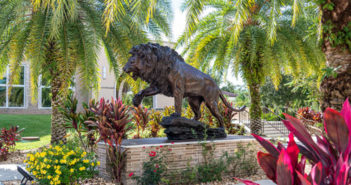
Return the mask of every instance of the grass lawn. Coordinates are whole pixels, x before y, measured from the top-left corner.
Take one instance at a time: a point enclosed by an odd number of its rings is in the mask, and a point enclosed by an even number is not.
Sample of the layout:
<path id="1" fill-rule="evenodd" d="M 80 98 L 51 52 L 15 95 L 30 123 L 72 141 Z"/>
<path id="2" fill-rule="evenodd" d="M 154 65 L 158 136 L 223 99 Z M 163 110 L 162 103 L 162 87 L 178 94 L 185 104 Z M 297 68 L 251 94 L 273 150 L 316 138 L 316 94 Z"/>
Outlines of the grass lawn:
<path id="1" fill-rule="evenodd" d="M 16 149 L 23 150 L 37 148 L 45 145 L 49 143 L 50 141 L 51 127 L 50 118 L 51 120 L 51 115 L 30 115 L 8 114 L 0 114 L 0 128 L 4 128 L 4 127 L 8 128 L 13 125 L 17 125 L 21 128 L 25 128 L 25 129 L 21 134 L 21 136 L 38 136 L 40 137 L 40 141 L 28 142 L 17 142 L 16 145 Z"/>

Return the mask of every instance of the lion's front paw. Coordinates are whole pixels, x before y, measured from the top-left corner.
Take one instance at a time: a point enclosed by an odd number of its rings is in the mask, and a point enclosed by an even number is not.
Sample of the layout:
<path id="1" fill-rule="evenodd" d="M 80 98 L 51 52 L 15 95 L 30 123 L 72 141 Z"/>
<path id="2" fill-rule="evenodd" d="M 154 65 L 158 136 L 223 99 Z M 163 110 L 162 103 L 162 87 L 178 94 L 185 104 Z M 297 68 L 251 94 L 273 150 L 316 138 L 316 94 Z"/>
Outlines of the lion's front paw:
<path id="1" fill-rule="evenodd" d="M 142 96 L 137 94 L 137 95 L 134 96 L 133 100 L 133 104 L 136 108 L 137 107 L 141 104 L 143 97 Z"/>

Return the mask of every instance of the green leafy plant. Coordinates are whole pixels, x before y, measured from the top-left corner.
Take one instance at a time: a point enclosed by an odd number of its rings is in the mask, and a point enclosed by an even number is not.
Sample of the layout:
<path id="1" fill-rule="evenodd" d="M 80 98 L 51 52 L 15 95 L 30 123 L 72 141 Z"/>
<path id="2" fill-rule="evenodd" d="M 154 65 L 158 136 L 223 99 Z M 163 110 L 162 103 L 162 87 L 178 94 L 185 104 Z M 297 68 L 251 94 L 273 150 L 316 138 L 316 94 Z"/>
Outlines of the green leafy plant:
<path id="1" fill-rule="evenodd" d="M 162 120 L 162 115 L 160 111 L 158 111 L 152 110 L 151 114 L 149 115 L 150 119 L 149 123 L 150 127 L 150 136 L 153 137 L 157 137 L 159 132 L 161 129 L 160 123 Z"/>
<path id="2" fill-rule="evenodd" d="M 94 104 L 94 101 L 90 100 L 89 106 L 90 110 L 95 113 L 96 121 L 86 121 L 91 125 L 97 127 L 99 132 L 100 136 L 97 142 L 103 140 L 109 146 L 107 150 L 108 157 L 110 162 L 112 166 L 113 176 L 117 182 L 121 182 L 121 175 L 123 168 L 125 164 L 125 159 L 126 151 L 120 147 L 122 143 L 123 138 L 125 138 L 127 132 L 132 128 L 129 124 L 131 121 L 129 117 L 128 111 L 129 111 L 128 107 L 123 104 L 121 100 L 112 99 L 110 103 L 109 100 L 105 101 L 105 99 L 101 98 L 99 104 Z"/>
<path id="3" fill-rule="evenodd" d="M 170 151 L 171 150 L 164 148 L 161 144 L 160 146 L 155 149 L 157 150 L 151 150 L 147 151 L 150 160 L 146 162 L 143 163 L 143 171 L 141 175 L 142 176 L 137 176 L 132 173 L 128 175 L 138 182 L 137 183 L 137 184 L 144 185 L 156 185 L 163 181 L 165 181 L 164 176 L 166 175 L 167 171 L 167 156 L 169 155 Z"/>
<path id="4" fill-rule="evenodd" d="M 80 180 L 94 177 L 97 173 L 97 166 L 100 165 L 100 162 L 96 161 L 94 153 L 87 153 L 79 147 L 72 147 L 65 145 L 50 145 L 50 148 L 44 148 L 40 151 L 35 153 L 29 153 L 24 163 L 26 163 L 26 169 L 35 177 L 36 181 L 40 184 L 50 185 L 67 184 L 76 184 L 78 180 Z"/>
<path id="5" fill-rule="evenodd" d="M 60 109 L 60 111 L 64 116 L 66 120 L 68 123 L 66 124 L 66 128 L 71 128 L 75 130 L 78 135 L 80 142 L 81 145 L 87 153 L 89 148 L 92 153 L 93 151 L 96 146 L 95 142 L 96 140 L 95 135 L 96 131 L 96 127 L 89 125 L 89 121 L 95 121 L 95 114 L 91 111 L 89 109 L 87 104 L 83 103 L 84 112 L 77 112 L 77 110 L 78 100 L 74 97 L 72 93 L 70 93 L 66 98 L 63 105 Z M 93 101 L 92 99 L 91 104 L 96 104 L 94 99 Z"/>
<path id="6" fill-rule="evenodd" d="M 243 145 L 239 144 L 235 150 L 234 155 L 232 155 L 227 157 L 227 162 L 229 166 L 228 168 L 228 172 L 234 177 L 241 177 L 254 175 L 258 173 L 259 168 L 258 164 L 255 160 L 251 160 L 256 157 L 255 152 L 255 150 L 251 144 Z"/>

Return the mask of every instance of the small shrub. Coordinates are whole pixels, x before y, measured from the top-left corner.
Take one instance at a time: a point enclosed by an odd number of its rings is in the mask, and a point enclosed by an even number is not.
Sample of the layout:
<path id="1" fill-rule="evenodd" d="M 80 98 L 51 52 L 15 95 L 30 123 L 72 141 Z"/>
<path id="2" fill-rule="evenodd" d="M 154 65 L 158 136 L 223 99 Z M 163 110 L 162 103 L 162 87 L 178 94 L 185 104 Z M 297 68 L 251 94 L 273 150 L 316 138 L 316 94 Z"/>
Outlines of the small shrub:
<path id="1" fill-rule="evenodd" d="M 117 182 L 121 182 L 121 175 L 123 168 L 125 164 L 125 160 L 126 150 L 123 151 L 121 146 L 123 138 L 125 138 L 127 133 L 131 128 L 129 124 L 131 121 L 129 117 L 128 111 L 129 111 L 128 107 L 123 104 L 121 100 L 116 100 L 112 99 L 111 102 L 102 98 L 98 104 L 94 104 L 93 101 L 90 101 L 89 106 L 91 111 L 95 113 L 96 121 L 89 121 L 90 125 L 97 126 L 100 136 L 98 141 L 103 140 L 109 146 L 107 150 L 107 154 L 109 161 L 112 166 L 113 172 L 113 176 Z"/>
<path id="2" fill-rule="evenodd" d="M 313 110 L 308 107 L 302 107 L 304 108 L 300 108 L 297 112 L 297 118 L 301 120 L 303 123 L 313 125 L 317 123 L 321 123 L 322 121 L 322 114 L 318 112 L 313 111 Z"/>
<path id="3" fill-rule="evenodd" d="M 97 172 L 96 167 L 101 164 L 95 160 L 95 153 L 87 153 L 79 147 L 73 148 L 69 147 L 65 145 L 52 145 L 48 148 L 45 148 L 39 152 L 27 154 L 27 159 L 23 162 L 27 163 L 26 168 L 36 179 L 40 184 L 50 185 L 63 184 L 75 184 L 79 180 L 87 179 L 88 178 L 92 178 Z"/>
<path id="4" fill-rule="evenodd" d="M 147 128 L 149 120 L 149 113 L 147 108 L 143 108 L 140 104 L 138 107 L 133 107 L 132 111 L 133 119 L 135 123 L 137 128 L 137 134 L 133 137 L 134 139 L 141 138 L 141 135 L 143 135 L 146 128 Z"/>
<path id="5" fill-rule="evenodd" d="M 0 137 L 0 161 L 5 161 L 9 158 L 8 157 L 10 150 L 13 150 L 16 144 L 15 142 L 18 141 L 17 137 L 18 137 L 21 131 L 18 126 L 13 126 L 8 129 L 4 128 L 1 130 Z"/>
<path id="6" fill-rule="evenodd" d="M 84 112 L 77 112 L 77 110 L 78 100 L 72 95 L 74 94 L 69 94 L 66 99 L 63 105 L 60 109 L 60 112 L 64 115 L 66 122 L 67 120 L 66 128 L 71 128 L 75 130 L 78 136 L 80 143 L 80 144 L 84 149 L 87 153 L 88 151 L 93 152 L 96 147 L 96 143 L 95 145 L 96 140 L 95 135 L 97 131 L 96 132 L 96 127 L 89 125 L 90 121 L 94 122 L 95 120 L 95 116 L 93 112 L 89 110 L 88 105 L 84 103 L 83 104 Z M 94 100 L 92 100 L 92 104 L 96 104 Z"/>
<path id="7" fill-rule="evenodd" d="M 256 157 L 255 152 L 250 143 L 245 146 L 239 144 L 236 149 L 234 153 L 234 155 L 227 157 L 227 162 L 229 166 L 228 172 L 230 172 L 232 177 L 238 177 L 251 176 L 257 174 L 259 167 L 256 161 L 251 159 L 257 158 Z"/>
<path id="8" fill-rule="evenodd" d="M 149 124 L 151 128 L 150 129 L 150 136 L 153 137 L 158 137 L 159 133 L 159 132 L 161 129 L 160 123 L 162 120 L 162 116 L 161 112 L 158 111 L 154 111 L 154 109 L 150 115 L 149 114 L 150 118 Z"/>
<path id="9" fill-rule="evenodd" d="M 156 150 L 153 150 L 147 151 L 150 160 L 146 162 L 143 163 L 143 171 L 141 176 L 131 175 L 130 176 L 137 181 L 137 184 L 144 185 L 155 185 L 160 183 L 166 181 L 165 176 L 167 172 L 167 165 L 166 160 L 167 162 L 167 156 L 169 155 L 170 151 L 171 150 L 166 149 L 161 145 L 161 146 L 156 148 Z"/>

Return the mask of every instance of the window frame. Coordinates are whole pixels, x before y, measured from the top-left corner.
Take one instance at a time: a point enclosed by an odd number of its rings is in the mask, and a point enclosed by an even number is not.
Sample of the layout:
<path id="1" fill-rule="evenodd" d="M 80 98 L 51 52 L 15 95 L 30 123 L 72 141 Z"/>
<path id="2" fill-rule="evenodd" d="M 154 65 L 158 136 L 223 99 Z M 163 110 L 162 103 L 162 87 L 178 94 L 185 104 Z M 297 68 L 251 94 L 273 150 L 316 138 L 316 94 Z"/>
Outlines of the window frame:
<path id="1" fill-rule="evenodd" d="M 4 87 L 6 88 L 5 93 L 5 106 L 0 106 L 0 109 L 26 109 L 27 107 L 26 100 L 27 96 L 26 87 L 26 66 L 22 64 L 20 67 L 23 67 L 23 74 L 24 72 L 23 79 L 23 84 L 9 84 L 10 69 L 8 64 L 6 68 L 5 78 L 6 76 L 6 83 L 4 84 L 0 84 L 0 87 Z M 9 87 L 22 87 L 23 89 L 23 106 L 21 107 L 17 107 L 9 106 L 9 92 L 8 94 Z"/>
<path id="2" fill-rule="evenodd" d="M 39 75 L 38 86 L 38 109 L 45 110 L 51 110 L 52 108 L 52 106 L 48 107 L 43 107 L 42 104 L 42 90 L 43 88 L 47 88 L 50 89 L 51 87 L 52 86 L 48 86 L 42 85 L 42 75 Z M 69 87 L 69 89 L 71 89 L 74 93 L 75 91 L 75 87 L 73 86 L 74 87 Z M 75 81 L 75 78 L 74 79 Z"/>

